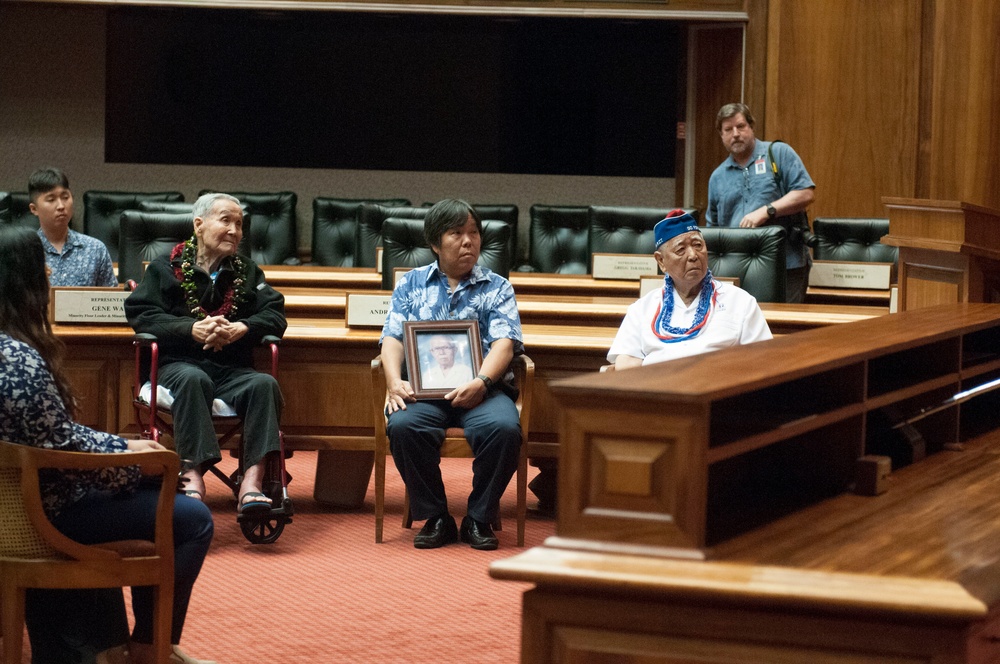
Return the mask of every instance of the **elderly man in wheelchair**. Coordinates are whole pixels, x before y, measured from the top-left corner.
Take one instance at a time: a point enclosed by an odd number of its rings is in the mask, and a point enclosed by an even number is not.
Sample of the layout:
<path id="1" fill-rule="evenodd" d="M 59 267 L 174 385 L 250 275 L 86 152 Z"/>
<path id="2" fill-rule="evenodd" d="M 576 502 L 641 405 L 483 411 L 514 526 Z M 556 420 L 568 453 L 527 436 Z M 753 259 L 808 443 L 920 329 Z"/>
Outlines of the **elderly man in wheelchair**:
<path id="1" fill-rule="evenodd" d="M 131 326 L 141 335 L 154 335 L 159 348 L 158 383 L 169 391 L 174 399 L 170 408 L 176 450 L 185 462 L 185 494 L 201 499 L 205 497 L 204 473 L 222 459 L 212 416 L 214 400 L 229 404 L 243 422 L 241 465 L 232 486 L 236 494 L 240 516 L 270 510 L 273 502 L 263 487 L 269 454 L 272 459 L 280 449 L 279 417 L 283 401 L 275 376 L 253 370 L 253 351 L 267 336 L 280 337 L 286 329 L 283 296 L 265 283 L 263 271 L 249 258 L 236 254 L 243 232 L 243 213 L 238 199 L 226 194 L 215 193 L 202 195 L 194 205 L 194 235 L 176 246 L 169 255 L 154 259 L 125 303 L 125 312 Z"/>

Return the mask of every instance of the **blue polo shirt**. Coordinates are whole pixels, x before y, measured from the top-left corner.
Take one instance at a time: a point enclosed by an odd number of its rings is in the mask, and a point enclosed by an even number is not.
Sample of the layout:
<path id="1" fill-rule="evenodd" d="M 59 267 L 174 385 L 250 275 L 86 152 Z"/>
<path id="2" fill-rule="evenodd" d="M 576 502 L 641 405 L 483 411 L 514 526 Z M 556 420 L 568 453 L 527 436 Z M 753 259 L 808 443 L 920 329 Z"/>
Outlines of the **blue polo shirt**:
<path id="1" fill-rule="evenodd" d="M 777 200 L 789 191 L 806 189 L 815 187 L 800 158 L 790 146 L 782 142 L 775 144 L 772 152 L 779 167 L 780 185 L 775 182 L 771 162 L 766 155 L 771 142 L 756 139 L 753 155 L 746 167 L 741 167 L 731 155 L 714 171 L 709 180 L 706 226 L 738 227 L 741 219 L 751 212 Z M 808 251 L 800 234 L 789 234 L 786 238 L 786 269 L 801 268 L 808 264 Z M 798 220 L 799 214 L 779 218 L 775 221 L 787 229 Z"/>

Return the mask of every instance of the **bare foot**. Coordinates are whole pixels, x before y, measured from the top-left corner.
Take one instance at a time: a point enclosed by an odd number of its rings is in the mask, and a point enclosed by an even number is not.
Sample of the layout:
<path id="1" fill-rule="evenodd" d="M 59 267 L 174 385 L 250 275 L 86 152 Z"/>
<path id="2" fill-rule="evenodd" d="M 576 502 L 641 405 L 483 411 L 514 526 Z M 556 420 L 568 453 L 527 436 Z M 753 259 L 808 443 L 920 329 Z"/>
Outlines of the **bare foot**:
<path id="1" fill-rule="evenodd" d="M 238 507 L 241 512 L 245 509 L 260 509 L 271 506 L 272 501 L 262 491 L 263 478 L 265 462 L 261 462 L 250 468 L 245 473 L 240 485 L 238 495 Z"/>

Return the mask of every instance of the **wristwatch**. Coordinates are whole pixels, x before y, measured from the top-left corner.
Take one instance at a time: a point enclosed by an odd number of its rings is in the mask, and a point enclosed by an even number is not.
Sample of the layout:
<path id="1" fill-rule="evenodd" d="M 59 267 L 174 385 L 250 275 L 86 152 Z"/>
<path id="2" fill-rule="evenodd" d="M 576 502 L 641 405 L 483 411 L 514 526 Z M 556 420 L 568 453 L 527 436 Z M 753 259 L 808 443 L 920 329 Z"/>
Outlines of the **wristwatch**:
<path id="1" fill-rule="evenodd" d="M 770 203 L 766 205 L 766 212 L 769 219 L 773 220 L 776 216 L 776 208 Z"/>
<path id="2" fill-rule="evenodd" d="M 483 381 L 487 389 L 490 390 L 493 384 L 493 380 L 490 377 L 483 374 L 478 374 L 477 378 Z"/>

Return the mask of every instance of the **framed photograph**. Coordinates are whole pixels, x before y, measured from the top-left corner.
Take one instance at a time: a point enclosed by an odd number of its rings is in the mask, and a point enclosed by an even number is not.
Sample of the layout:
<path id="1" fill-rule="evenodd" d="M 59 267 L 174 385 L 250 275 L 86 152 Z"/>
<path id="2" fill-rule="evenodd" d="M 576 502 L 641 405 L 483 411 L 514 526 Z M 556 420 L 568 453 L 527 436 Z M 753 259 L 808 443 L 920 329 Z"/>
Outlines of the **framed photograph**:
<path id="1" fill-rule="evenodd" d="M 479 373 L 482 361 L 482 352 L 477 320 L 413 321 L 404 322 L 404 350 L 408 377 L 417 399 L 440 399 L 456 387 L 475 378 Z"/>

